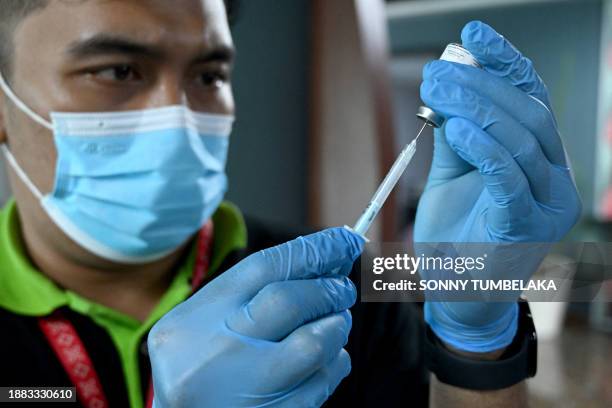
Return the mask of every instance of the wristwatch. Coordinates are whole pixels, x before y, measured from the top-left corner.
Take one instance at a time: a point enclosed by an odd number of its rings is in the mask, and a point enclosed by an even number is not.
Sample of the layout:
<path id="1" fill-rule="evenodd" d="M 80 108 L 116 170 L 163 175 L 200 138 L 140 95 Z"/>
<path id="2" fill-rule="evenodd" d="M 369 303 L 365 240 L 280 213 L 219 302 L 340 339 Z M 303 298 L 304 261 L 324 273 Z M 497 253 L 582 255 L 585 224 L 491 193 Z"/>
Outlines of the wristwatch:
<path id="1" fill-rule="evenodd" d="M 519 306 L 518 330 L 512 342 L 498 360 L 491 361 L 485 360 L 477 360 L 455 354 L 446 348 L 430 327 L 426 324 L 425 345 L 425 359 L 428 369 L 435 374 L 439 381 L 454 386 L 474 390 L 495 390 L 509 387 L 527 378 L 535 376 L 537 369 L 537 337 L 530 309 L 527 301 L 521 298 Z"/>

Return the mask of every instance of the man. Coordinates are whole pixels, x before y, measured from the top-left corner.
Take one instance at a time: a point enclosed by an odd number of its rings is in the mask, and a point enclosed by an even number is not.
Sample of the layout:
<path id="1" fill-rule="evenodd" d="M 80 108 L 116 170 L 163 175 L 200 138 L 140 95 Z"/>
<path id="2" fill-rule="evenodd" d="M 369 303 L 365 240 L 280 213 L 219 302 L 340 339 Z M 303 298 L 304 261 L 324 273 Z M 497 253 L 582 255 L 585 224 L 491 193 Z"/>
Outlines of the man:
<path id="1" fill-rule="evenodd" d="M 224 3 L 220 0 L 82 0 L 2 0 L 2 86 L 0 138 L 9 166 L 14 201 L 8 203 L 0 218 L 0 303 L 2 386 L 75 386 L 79 405 L 139 407 L 152 402 L 155 407 L 354 406 L 400 406 L 426 403 L 427 387 L 421 336 L 424 331 L 414 308 L 406 304 L 355 305 L 356 289 L 347 276 L 365 241 L 346 229 L 331 229 L 276 246 L 292 237 L 254 225 L 246 226 L 237 208 L 221 201 L 225 188 L 224 163 L 234 107 L 230 79 L 233 51 Z M 421 95 L 428 105 L 448 118 L 444 131 L 437 132 L 433 172 L 418 211 L 415 238 L 419 241 L 555 241 L 569 230 L 581 209 L 551 113 L 546 90 L 529 62 L 489 27 L 473 22 L 462 32 L 463 42 L 485 67 L 483 71 L 441 63 L 427 67 Z M 425 318 L 433 331 L 428 353 L 439 359 L 429 393 L 435 406 L 522 406 L 525 401 L 524 373 L 507 364 L 525 359 L 525 335 L 516 303 L 472 303 L 460 308 L 450 303 L 427 302 Z M 432 211 L 453 191 L 468 199 L 441 211 Z M 525 254 L 525 273 L 532 273 L 543 254 Z M 443 370 L 445 361 L 466 369 L 459 380 Z M 489 380 L 491 369 L 502 374 Z"/>

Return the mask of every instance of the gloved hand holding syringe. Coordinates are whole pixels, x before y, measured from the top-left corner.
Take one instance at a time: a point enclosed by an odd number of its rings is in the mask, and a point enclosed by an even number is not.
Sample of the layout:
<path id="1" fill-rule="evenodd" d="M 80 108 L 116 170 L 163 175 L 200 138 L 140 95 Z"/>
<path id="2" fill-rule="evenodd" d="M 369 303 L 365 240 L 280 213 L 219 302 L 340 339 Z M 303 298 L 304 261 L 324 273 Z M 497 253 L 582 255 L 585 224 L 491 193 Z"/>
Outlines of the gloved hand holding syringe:
<path id="1" fill-rule="evenodd" d="M 370 202 L 352 229 L 355 232 L 365 238 L 366 233 L 388 197 L 416 153 L 417 142 L 424 129 L 428 126 L 438 128 L 444 123 L 444 118 L 437 114 L 432 110 L 422 105 L 417 112 L 417 117 L 425 122 L 415 138 L 408 144 L 403 149 L 375 193 Z M 480 64 L 477 61 L 468 51 L 460 45 L 452 43 L 448 45 L 440 58 L 442 60 L 449 61 L 481 68 Z"/>

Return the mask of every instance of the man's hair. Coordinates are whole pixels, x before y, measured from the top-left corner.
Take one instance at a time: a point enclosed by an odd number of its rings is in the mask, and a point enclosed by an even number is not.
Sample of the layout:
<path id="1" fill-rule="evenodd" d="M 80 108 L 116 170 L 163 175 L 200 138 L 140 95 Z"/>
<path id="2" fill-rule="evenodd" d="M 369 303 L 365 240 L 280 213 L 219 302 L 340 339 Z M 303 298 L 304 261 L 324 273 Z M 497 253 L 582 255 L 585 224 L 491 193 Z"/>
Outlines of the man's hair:
<path id="1" fill-rule="evenodd" d="M 26 17 L 35 10 L 43 8 L 48 4 L 48 0 L 0 0 L 0 72 L 5 75 L 10 76 L 11 70 L 11 63 L 13 51 L 13 33 L 18 24 Z M 237 0 L 224 0 L 226 7 L 228 16 L 230 23 L 234 21 L 236 14 L 237 4 Z"/>
<path id="2" fill-rule="evenodd" d="M 19 22 L 35 10 L 46 6 L 48 0 L 0 0 L 0 69 L 3 74 L 9 75 L 11 68 L 11 62 L 13 50 L 13 41 L 12 36 L 15 29 Z"/>

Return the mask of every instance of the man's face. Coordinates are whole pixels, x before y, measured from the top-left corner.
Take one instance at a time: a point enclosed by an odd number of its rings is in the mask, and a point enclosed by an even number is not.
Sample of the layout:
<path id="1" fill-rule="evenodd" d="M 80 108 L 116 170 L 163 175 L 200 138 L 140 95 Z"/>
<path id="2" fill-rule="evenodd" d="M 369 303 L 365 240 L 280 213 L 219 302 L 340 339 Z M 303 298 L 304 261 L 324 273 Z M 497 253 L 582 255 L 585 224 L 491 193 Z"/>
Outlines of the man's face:
<path id="1" fill-rule="evenodd" d="M 233 48 L 223 0 L 50 0 L 48 6 L 26 17 L 16 29 L 14 35 L 13 73 L 9 81 L 15 93 L 36 112 L 48 119 L 50 111 L 71 112 L 91 112 L 133 110 L 184 104 L 197 111 L 232 114 L 234 106 L 229 76 L 232 66 Z M 7 98 L 0 98 L 0 142 L 8 138 L 10 148 L 20 165 L 43 194 L 53 190 L 56 154 L 52 134 L 17 110 Z M 11 182 L 23 220 L 28 217 L 41 233 L 58 235 L 58 231 L 43 213 L 35 199 L 13 175 Z"/>

